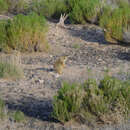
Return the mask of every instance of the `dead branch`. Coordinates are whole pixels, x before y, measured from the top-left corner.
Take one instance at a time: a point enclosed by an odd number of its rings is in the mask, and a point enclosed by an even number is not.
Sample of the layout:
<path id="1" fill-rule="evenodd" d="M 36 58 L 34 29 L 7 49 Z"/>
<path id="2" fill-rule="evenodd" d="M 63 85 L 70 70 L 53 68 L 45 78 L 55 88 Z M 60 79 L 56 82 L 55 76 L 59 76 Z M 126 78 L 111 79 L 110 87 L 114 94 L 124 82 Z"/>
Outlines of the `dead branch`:
<path id="1" fill-rule="evenodd" d="M 64 13 L 63 15 L 61 14 L 59 21 L 57 24 L 57 26 L 65 28 L 66 27 L 64 23 L 65 19 L 66 20 L 68 16 L 69 15 Z"/>

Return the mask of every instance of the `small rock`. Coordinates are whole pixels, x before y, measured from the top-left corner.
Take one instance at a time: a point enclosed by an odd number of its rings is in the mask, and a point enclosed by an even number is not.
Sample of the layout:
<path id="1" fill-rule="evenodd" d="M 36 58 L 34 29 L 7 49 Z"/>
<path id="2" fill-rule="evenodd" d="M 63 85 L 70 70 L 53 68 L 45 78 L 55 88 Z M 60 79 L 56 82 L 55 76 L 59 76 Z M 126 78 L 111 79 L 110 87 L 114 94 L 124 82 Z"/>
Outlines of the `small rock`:
<path id="1" fill-rule="evenodd" d="M 43 80 L 37 79 L 39 80 L 35 80 L 35 83 L 38 83 L 43 84 L 44 82 L 44 80 Z"/>

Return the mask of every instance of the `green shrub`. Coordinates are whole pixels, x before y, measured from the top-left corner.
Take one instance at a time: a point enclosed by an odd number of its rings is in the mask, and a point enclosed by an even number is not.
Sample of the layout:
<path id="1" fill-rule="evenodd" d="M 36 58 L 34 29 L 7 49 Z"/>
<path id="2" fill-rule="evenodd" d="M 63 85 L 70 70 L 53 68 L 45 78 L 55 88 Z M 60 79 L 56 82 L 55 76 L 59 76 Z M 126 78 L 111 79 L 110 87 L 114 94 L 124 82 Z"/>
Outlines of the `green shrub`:
<path id="1" fill-rule="evenodd" d="M 130 94 L 130 82 L 121 82 L 121 81 L 111 77 L 107 76 L 102 80 L 101 81 L 99 86 L 100 88 L 104 93 L 104 97 L 103 97 L 105 102 L 108 103 L 109 109 L 108 115 L 110 113 L 111 113 L 120 115 L 120 119 L 122 117 L 123 121 L 126 117 L 128 117 L 130 111 L 130 107 L 129 105 L 130 99 L 128 99 Z M 115 118 L 116 119 L 113 119 L 114 120 L 120 120 Z M 111 119 L 112 120 L 112 117 Z"/>
<path id="2" fill-rule="evenodd" d="M 96 115 L 97 117 L 100 113 L 104 113 L 108 111 L 108 108 L 104 105 L 105 103 L 103 99 L 103 91 L 99 89 L 98 85 L 97 85 L 95 80 L 90 80 L 90 79 L 84 84 L 84 88 L 86 92 L 86 95 L 84 99 L 83 105 L 85 109 L 89 112 L 90 112 Z"/>
<path id="3" fill-rule="evenodd" d="M 19 13 L 23 13 L 27 11 L 29 7 L 29 3 L 25 0 L 5 0 L 8 6 L 8 12 L 18 14 Z"/>
<path id="4" fill-rule="evenodd" d="M 80 23 L 85 24 L 86 22 L 84 18 L 84 15 L 79 5 L 77 3 L 73 8 L 69 16 L 72 23 Z"/>
<path id="5" fill-rule="evenodd" d="M 83 119 L 92 122 L 100 121 L 104 123 L 119 123 L 123 121 L 128 118 L 128 116 L 130 113 L 130 82 L 128 82 L 120 81 L 114 78 L 107 76 L 105 76 L 103 80 L 101 80 L 98 86 L 95 80 L 90 80 L 90 79 L 83 84 L 79 86 L 73 84 L 72 86 L 68 84 L 65 84 L 58 92 L 57 96 L 55 96 L 53 108 L 53 116 L 57 119 L 63 122 L 69 121 L 77 115 L 79 115 Z"/>
<path id="6" fill-rule="evenodd" d="M 12 49 L 22 51 L 47 51 L 48 47 L 48 45 L 45 39 L 45 32 L 47 31 L 46 22 L 45 18 L 42 16 L 38 16 L 37 14 L 33 13 L 30 14 L 25 16 L 25 15 L 20 14 L 16 16 L 12 19 L 9 19 L 8 22 L 0 22 L 0 38 L 2 42 L 1 41 L 0 48 L 3 49 L 8 49 L 9 52 Z"/>
<path id="7" fill-rule="evenodd" d="M 2 120 L 6 119 L 6 120 L 11 118 L 16 122 L 22 122 L 26 121 L 25 118 L 25 116 L 23 112 L 19 111 L 10 111 L 6 108 L 5 103 L 1 98 L 0 101 L 0 120 Z"/>
<path id="8" fill-rule="evenodd" d="M 25 120 L 25 116 L 23 112 L 19 111 L 16 111 L 12 113 L 12 118 L 13 116 L 14 121 L 19 122 L 24 122 Z"/>
<path id="9" fill-rule="evenodd" d="M 70 12 L 70 19 L 75 23 L 86 23 L 84 22 L 89 21 L 91 22 L 97 19 L 97 16 L 100 11 L 101 6 L 101 2 L 98 0 L 79 0 L 81 1 L 75 0 L 72 0 L 68 1 L 68 6 L 69 4 L 72 9 Z"/>
<path id="10" fill-rule="evenodd" d="M 44 0 L 36 1 L 38 0 L 33 0 L 32 7 L 33 11 L 34 11 L 45 16 L 49 18 L 59 18 L 61 14 L 65 13 L 70 15 L 69 16 L 70 20 L 74 23 L 86 23 L 86 21 L 91 21 L 95 20 L 97 16 L 100 11 L 101 4 L 100 0 L 90 0 L 72 0 Z"/>
<path id="11" fill-rule="evenodd" d="M 8 11 L 8 6 L 6 2 L 4 1 L 6 0 L 0 0 L 0 14 L 5 13 Z"/>
<path id="12" fill-rule="evenodd" d="M 103 15 L 101 15 L 100 20 L 100 26 L 106 29 L 105 33 L 105 37 L 107 41 L 115 43 L 113 42 L 115 42 L 114 38 L 115 39 L 119 41 L 122 41 L 123 37 L 123 32 L 126 31 L 128 30 L 126 29 L 128 29 L 130 25 L 129 26 L 130 17 L 130 13 L 129 15 L 130 9 L 130 5 L 127 3 L 120 3 L 119 6 L 119 8 L 117 8 L 113 9 L 113 10 L 109 7 L 104 8 Z"/>
<path id="13" fill-rule="evenodd" d="M 126 106 L 127 104 L 128 110 L 127 109 L 128 113 L 130 110 L 130 81 L 126 81 L 128 82 L 123 82 L 122 86 L 123 86 L 120 91 L 121 93 L 121 94 L 125 100 Z"/>
<path id="14" fill-rule="evenodd" d="M 100 84 L 100 88 L 104 91 L 104 95 L 107 99 L 106 100 L 110 102 L 112 102 L 118 98 L 120 97 L 118 97 L 120 92 L 120 88 L 122 87 L 122 82 L 116 79 L 112 78 L 108 76 L 107 76 L 102 80 L 101 80 Z"/>
<path id="15" fill-rule="evenodd" d="M 52 116 L 53 114 L 53 117 L 63 122 L 71 120 L 74 116 L 75 114 L 79 112 L 80 106 L 82 102 L 84 96 L 84 92 L 82 88 L 81 88 L 77 85 L 73 84 L 71 85 L 67 83 L 63 83 L 63 87 L 59 90 L 57 96 L 54 97 L 53 107 L 53 111 L 54 109 Z"/>
<path id="16" fill-rule="evenodd" d="M 50 0 L 52 1 L 48 0 L 42 0 L 36 1 L 38 0 L 33 0 L 32 5 L 32 10 L 38 13 L 39 14 L 41 14 L 47 17 L 48 18 L 59 18 L 61 14 L 66 12 L 67 11 L 67 7 L 64 0 Z"/>

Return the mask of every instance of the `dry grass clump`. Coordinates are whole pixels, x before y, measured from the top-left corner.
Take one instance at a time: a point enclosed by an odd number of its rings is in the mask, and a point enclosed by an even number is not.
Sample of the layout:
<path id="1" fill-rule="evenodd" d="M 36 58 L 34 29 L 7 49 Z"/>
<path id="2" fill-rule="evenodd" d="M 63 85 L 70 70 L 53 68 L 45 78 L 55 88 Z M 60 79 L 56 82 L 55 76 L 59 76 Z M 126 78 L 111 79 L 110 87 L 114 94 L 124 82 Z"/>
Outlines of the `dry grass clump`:
<path id="1" fill-rule="evenodd" d="M 23 77 L 23 72 L 21 64 L 21 57 L 19 53 L 20 52 L 12 54 L 11 55 L 1 54 L 0 59 L 0 78 L 9 79 L 17 79 Z"/>
<path id="2" fill-rule="evenodd" d="M 83 85 L 78 85 L 72 84 L 74 85 L 67 84 L 63 84 L 63 87 L 59 90 L 57 95 L 54 97 L 53 108 L 53 117 L 57 119 L 62 122 L 70 121 L 71 120 L 76 118 L 74 117 L 82 118 L 80 119 L 85 121 L 84 122 L 96 123 L 113 124 L 117 124 L 123 122 L 121 121 L 125 121 L 130 113 L 130 82 L 122 82 L 114 78 L 107 76 L 102 80 L 101 80 L 99 85 L 98 86 L 95 80 L 90 80 L 86 81 Z"/>

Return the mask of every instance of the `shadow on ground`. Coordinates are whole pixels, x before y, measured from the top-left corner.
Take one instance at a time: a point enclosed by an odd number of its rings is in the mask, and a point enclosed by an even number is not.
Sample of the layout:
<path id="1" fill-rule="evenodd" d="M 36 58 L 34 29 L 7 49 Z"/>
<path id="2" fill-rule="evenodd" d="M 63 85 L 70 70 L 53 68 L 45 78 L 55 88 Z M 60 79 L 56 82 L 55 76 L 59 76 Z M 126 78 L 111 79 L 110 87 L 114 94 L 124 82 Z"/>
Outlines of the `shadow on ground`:
<path id="1" fill-rule="evenodd" d="M 71 36 L 78 37 L 83 40 L 87 42 L 94 42 L 92 43 L 98 42 L 99 44 L 114 45 L 118 45 L 128 47 L 130 47 L 130 44 L 129 43 L 125 43 L 117 40 L 117 43 L 111 43 L 105 40 L 103 29 L 102 29 L 99 27 L 94 26 L 92 25 L 88 25 L 90 26 L 85 26 L 78 28 L 68 28 L 68 32 Z M 116 40 L 115 38 L 114 40 Z"/>
<path id="2" fill-rule="evenodd" d="M 15 102 L 11 101 L 7 101 L 6 103 L 8 107 L 9 110 L 19 110 L 23 112 L 26 116 L 30 117 L 44 121 L 55 122 L 59 122 L 53 118 L 52 117 L 51 115 L 52 111 L 52 101 L 49 99 L 44 98 L 44 99 L 39 100 L 34 98 L 30 96 L 31 97 L 24 97 L 19 100 Z"/>
<path id="3" fill-rule="evenodd" d="M 36 68 L 36 70 L 39 70 L 49 72 L 53 72 L 55 70 L 52 68 L 48 68 L 42 67 L 44 68 Z"/>
<path id="4" fill-rule="evenodd" d="M 69 34 L 75 37 L 78 37 L 85 41 L 90 42 L 98 42 L 100 44 L 105 44 L 109 43 L 105 40 L 103 31 L 101 30 L 103 29 L 97 29 L 94 27 L 90 28 L 86 27 L 83 27 L 79 29 L 75 28 L 68 28 L 68 30 Z"/>
<path id="5" fill-rule="evenodd" d="M 130 61 L 130 51 L 128 52 L 119 52 L 117 53 L 117 57 L 121 60 L 125 60 Z"/>

